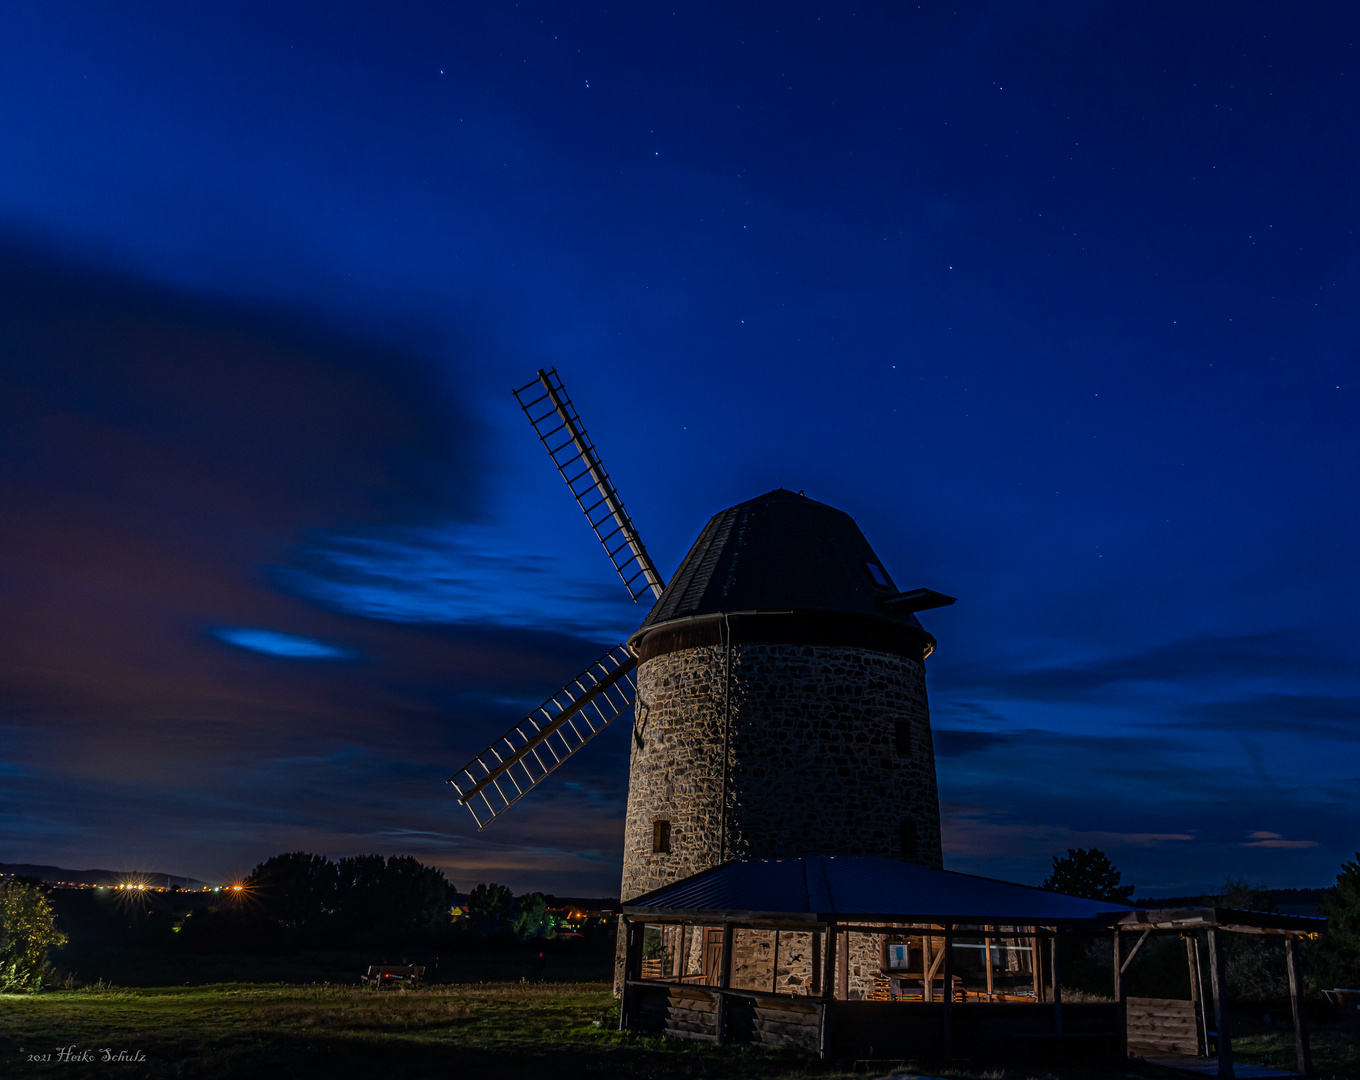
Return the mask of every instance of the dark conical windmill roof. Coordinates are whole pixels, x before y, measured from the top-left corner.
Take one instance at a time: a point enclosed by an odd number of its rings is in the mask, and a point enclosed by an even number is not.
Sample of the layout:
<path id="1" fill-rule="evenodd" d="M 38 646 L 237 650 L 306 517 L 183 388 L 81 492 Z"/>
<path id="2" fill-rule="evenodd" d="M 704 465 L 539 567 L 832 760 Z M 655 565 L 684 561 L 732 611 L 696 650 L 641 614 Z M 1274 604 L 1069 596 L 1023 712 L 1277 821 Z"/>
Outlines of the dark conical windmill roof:
<path id="1" fill-rule="evenodd" d="M 911 613 L 886 614 L 878 601 L 898 591 L 854 519 L 844 512 L 791 491 L 778 489 L 722 511 L 710 520 L 639 629 L 639 634 L 668 621 L 725 613 L 750 612 L 822 612 L 869 616 L 920 629 L 920 624 Z"/>

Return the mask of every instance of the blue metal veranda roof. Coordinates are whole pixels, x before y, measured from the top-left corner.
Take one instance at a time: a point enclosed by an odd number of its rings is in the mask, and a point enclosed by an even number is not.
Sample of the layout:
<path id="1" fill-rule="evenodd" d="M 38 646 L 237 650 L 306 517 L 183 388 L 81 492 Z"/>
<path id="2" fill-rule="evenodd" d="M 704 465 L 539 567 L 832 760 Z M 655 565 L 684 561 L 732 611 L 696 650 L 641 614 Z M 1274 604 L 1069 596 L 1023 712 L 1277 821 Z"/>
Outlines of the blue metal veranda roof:
<path id="1" fill-rule="evenodd" d="M 887 858 L 848 856 L 815 856 L 798 858 L 737 860 L 718 866 L 624 903 L 623 912 L 634 915 L 688 914 L 709 917 L 757 916 L 815 921 L 827 918 L 886 918 L 903 921 L 1036 925 L 1078 921 L 1108 924 L 1135 908 L 1127 905 L 1068 896 L 1036 888 L 925 867 Z"/>

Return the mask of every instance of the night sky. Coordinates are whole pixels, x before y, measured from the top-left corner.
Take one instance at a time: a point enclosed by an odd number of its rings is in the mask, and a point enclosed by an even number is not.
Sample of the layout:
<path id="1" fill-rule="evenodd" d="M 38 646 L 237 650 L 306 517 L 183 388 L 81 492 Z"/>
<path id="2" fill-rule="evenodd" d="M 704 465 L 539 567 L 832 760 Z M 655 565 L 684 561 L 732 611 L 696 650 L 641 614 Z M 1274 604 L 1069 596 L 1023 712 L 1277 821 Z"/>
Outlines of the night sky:
<path id="1" fill-rule="evenodd" d="M 1360 13 L 1341 3 L 506 4 L 50 3 L 0 10 L 0 861 L 155 870 L 226 881 L 278 851 L 411 853 L 466 889 L 483 880 L 577 896 L 617 894 L 627 763 L 625 719 L 481 835 L 444 779 L 641 621 L 509 392 L 544 366 L 558 368 L 663 575 L 670 574 L 713 512 L 782 485 L 852 513 L 898 582 L 960 597 L 921 620 L 940 642 L 928 665 L 948 868 L 1037 883 L 1065 847 L 1100 845 L 1144 896 L 1198 892 L 1240 875 L 1269 886 L 1322 886 L 1360 845 L 1360 594 L 1356 322 L 1360 265 Z"/>

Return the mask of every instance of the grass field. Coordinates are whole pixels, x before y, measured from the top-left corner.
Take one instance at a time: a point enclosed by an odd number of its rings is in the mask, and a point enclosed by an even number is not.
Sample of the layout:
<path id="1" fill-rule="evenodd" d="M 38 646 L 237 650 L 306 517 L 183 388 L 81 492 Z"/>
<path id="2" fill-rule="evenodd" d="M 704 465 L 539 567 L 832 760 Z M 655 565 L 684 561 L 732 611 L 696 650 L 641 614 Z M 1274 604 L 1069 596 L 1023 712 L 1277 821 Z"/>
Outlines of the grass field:
<path id="1" fill-rule="evenodd" d="M 505 983 L 440 986 L 414 990 L 373 990 L 350 987 L 243 984 L 105 991 L 62 991 L 0 998 L 0 1076 L 134 1075 L 161 1078 L 461 1077 L 524 1078 L 566 1077 L 631 1078 L 786 1078 L 835 1075 L 798 1056 L 624 1035 L 614 1031 L 617 1006 L 605 983 Z M 75 1056 L 89 1051 L 95 1061 L 61 1061 L 59 1047 L 73 1047 Z M 105 1049 L 144 1061 L 103 1061 Z"/>
<path id="2" fill-rule="evenodd" d="M 158 1078 L 398 1078 L 573 1078 L 679 1080 L 694 1078 L 769 1080 L 885 1075 L 889 1063 L 825 1066 L 799 1055 L 622 1034 L 614 1030 L 618 1008 L 604 982 L 490 982 L 435 985 L 413 990 L 380 990 L 322 984 L 226 983 L 189 987 L 93 988 L 0 998 L 0 1077 L 97 1076 L 119 1075 Z M 1360 1036 L 1354 1024 L 1331 1024 L 1314 1032 L 1318 1076 L 1360 1078 Z M 1265 1031 L 1237 1041 L 1239 1060 L 1290 1067 L 1294 1056 L 1289 1034 Z M 1059 1070 L 1062 1080 L 1116 1080 L 1181 1076 L 1132 1063 L 1107 1070 Z M 921 1063 L 933 1075 L 1023 1080 L 1046 1072 L 942 1070 L 938 1064 Z"/>

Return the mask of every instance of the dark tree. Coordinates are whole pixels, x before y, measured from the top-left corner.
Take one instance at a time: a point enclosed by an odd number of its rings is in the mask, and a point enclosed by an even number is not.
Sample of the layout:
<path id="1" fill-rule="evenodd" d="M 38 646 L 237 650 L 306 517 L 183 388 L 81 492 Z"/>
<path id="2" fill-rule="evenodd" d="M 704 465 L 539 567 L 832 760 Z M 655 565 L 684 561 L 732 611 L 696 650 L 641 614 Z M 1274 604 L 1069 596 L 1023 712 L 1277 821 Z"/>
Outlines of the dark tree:
<path id="1" fill-rule="evenodd" d="M 337 915 L 347 937 L 355 937 L 371 934 L 384 925 L 391 916 L 392 898 L 386 892 L 386 857 L 376 854 L 340 858 L 337 868 L 338 892 L 339 901 Z"/>
<path id="2" fill-rule="evenodd" d="M 1104 852 L 1095 847 L 1091 849 L 1069 849 L 1064 857 L 1053 857 L 1053 870 L 1041 885 L 1044 889 L 1079 897 L 1127 904 L 1132 898 L 1135 886 L 1120 886 L 1121 875 Z"/>
<path id="3" fill-rule="evenodd" d="M 1317 980 L 1321 986 L 1360 987 L 1360 852 L 1356 852 L 1356 861 L 1343 863 L 1334 888 L 1319 906 L 1319 913 L 1327 917 L 1327 925 L 1312 951 L 1315 960 Z"/>
<path id="4" fill-rule="evenodd" d="M 452 890 L 439 869 L 424 866 L 410 856 L 367 855 L 341 859 L 337 869 L 341 921 L 350 936 L 361 938 L 368 937 L 403 938 L 433 932 L 446 923 Z"/>
<path id="5" fill-rule="evenodd" d="M 424 866 L 411 856 L 392 856 L 386 862 L 383 890 L 389 906 L 386 924 L 390 929 L 400 932 L 428 932 L 447 924 L 453 891 L 440 869 Z"/>
<path id="6" fill-rule="evenodd" d="M 468 919 L 471 930 L 478 935 L 489 937 L 512 932 L 513 897 L 510 888 L 493 883 L 477 885 L 471 892 L 468 907 Z"/>
<path id="7" fill-rule="evenodd" d="M 1217 898 L 1218 906 L 1238 910 L 1267 912 L 1275 910 L 1273 899 L 1269 890 L 1252 885 L 1244 878 L 1233 879 L 1227 878 Z"/>
<path id="8" fill-rule="evenodd" d="M 328 930 L 337 906 L 337 867 L 323 856 L 304 852 L 294 852 L 275 856 L 256 866 L 243 882 L 250 897 L 263 912 L 300 937 L 308 938 L 318 936 Z"/>

